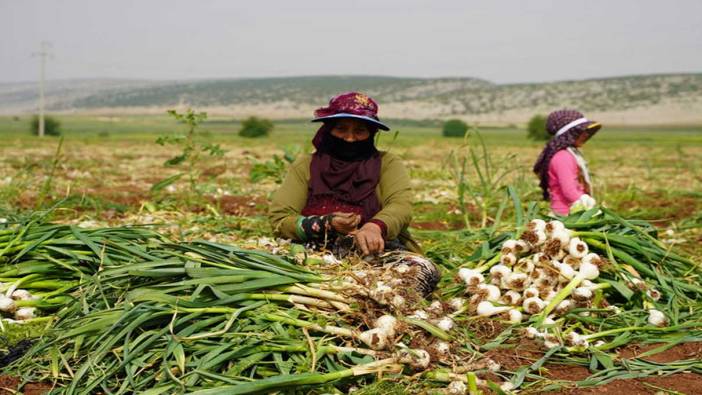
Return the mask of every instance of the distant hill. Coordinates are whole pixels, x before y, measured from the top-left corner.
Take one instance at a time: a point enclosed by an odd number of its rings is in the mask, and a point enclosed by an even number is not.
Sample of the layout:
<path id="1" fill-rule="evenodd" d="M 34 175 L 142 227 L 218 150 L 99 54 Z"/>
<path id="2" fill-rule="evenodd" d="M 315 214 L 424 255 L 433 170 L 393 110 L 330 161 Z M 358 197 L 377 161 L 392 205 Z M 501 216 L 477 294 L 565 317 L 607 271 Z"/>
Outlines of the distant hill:
<path id="1" fill-rule="evenodd" d="M 404 78 L 373 76 L 323 76 L 240 79 L 172 81 L 113 80 L 80 80 L 52 81 L 47 84 L 47 106 L 52 111 L 111 113 L 161 113 L 167 108 L 188 106 L 216 114 L 238 117 L 260 115 L 275 118 L 308 118 L 314 109 L 326 103 L 331 96 L 342 91 L 360 90 L 380 101 L 381 117 L 416 119 L 441 119 L 457 117 L 476 122 L 495 123 L 522 123 L 535 113 L 544 113 L 560 107 L 574 107 L 610 122 L 625 124 L 702 124 L 702 73 L 692 74 L 647 75 L 527 84 L 497 84 L 476 78 Z M 0 113 L 11 114 L 31 112 L 36 108 L 36 83 L 0 84 Z"/>

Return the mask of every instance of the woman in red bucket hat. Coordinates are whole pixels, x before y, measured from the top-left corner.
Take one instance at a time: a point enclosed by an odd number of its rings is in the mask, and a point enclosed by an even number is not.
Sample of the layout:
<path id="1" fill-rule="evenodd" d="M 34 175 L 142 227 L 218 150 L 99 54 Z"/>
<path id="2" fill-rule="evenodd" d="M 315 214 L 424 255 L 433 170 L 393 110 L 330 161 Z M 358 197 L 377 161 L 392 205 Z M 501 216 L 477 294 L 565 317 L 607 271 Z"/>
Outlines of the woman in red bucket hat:
<path id="1" fill-rule="evenodd" d="M 554 214 L 567 215 L 571 212 L 594 207 L 595 203 L 590 176 L 586 162 L 579 149 L 589 139 L 601 128 L 601 124 L 585 118 L 583 114 L 575 110 L 564 109 L 552 112 L 548 117 L 546 124 L 547 132 L 553 136 L 544 148 L 534 166 L 533 170 L 539 177 L 544 199 L 550 201 L 551 208 Z"/>
<path id="2" fill-rule="evenodd" d="M 390 130 L 378 117 L 378 104 L 371 98 L 359 92 L 346 92 L 332 98 L 327 106 L 316 110 L 312 121 L 322 123 L 312 141 L 316 151 L 310 155 L 303 155 L 293 163 L 281 187 L 273 194 L 269 214 L 276 236 L 306 243 L 315 248 L 326 248 L 343 255 L 354 250 L 365 256 L 376 256 L 386 250 L 421 252 L 407 230 L 411 219 L 412 195 L 408 173 L 398 157 L 390 153 L 377 150 L 374 143 L 377 130 Z M 435 265 L 421 257 L 432 276 L 422 290 L 425 294 L 433 290 L 439 278 Z"/>

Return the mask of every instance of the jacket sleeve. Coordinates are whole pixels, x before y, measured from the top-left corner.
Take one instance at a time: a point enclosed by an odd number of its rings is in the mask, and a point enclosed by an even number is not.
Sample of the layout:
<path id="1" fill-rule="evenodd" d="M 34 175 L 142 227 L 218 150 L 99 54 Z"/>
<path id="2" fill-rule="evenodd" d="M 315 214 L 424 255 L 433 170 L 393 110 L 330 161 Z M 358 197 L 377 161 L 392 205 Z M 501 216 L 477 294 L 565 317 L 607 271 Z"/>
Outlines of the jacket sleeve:
<path id="1" fill-rule="evenodd" d="M 398 157 L 389 153 L 384 153 L 382 160 L 381 174 L 378 191 L 382 206 L 381 211 L 376 214 L 372 219 L 382 221 L 386 226 L 387 230 L 386 239 L 391 240 L 396 239 L 402 230 L 410 224 L 412 216 L 412 200 L 413 196 L 410 185 L 410 178 L 404 165 Z"/>
<path id="2" fill-rule="evenodd" d="M 290 167 L 286 176 L 280 188 L 274 192 L 271 198 L 271 204 L 268 212 L 273 231 L 276 236 L 300 241 L 304 239 L 304 235 L 298 234 L 298 230 L 297 222 L 301 217 L 301 212 L 307 200 L 308 189 L 310 156 L 305 155 L 296 160 Z"/>

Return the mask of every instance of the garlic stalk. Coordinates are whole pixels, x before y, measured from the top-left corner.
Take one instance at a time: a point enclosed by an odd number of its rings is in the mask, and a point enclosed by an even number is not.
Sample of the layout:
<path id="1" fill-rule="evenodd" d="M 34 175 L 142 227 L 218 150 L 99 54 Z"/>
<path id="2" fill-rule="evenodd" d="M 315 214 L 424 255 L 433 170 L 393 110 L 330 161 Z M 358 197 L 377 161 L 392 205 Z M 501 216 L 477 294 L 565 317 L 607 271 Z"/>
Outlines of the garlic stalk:
<path id="1" fill-rule="evenodd" d="M 543 322 L 543 318 L 550 314 L 557 305 L 573 292 L 573 290 L 584 280 L 593 280 L 599 276 L 599 270 L 596 265 L 586 263 L 582 263 L 578 272 L 568 284 L 562 289 L 556 295 L 545 308 L 541 313 L 540 321 Z"/>

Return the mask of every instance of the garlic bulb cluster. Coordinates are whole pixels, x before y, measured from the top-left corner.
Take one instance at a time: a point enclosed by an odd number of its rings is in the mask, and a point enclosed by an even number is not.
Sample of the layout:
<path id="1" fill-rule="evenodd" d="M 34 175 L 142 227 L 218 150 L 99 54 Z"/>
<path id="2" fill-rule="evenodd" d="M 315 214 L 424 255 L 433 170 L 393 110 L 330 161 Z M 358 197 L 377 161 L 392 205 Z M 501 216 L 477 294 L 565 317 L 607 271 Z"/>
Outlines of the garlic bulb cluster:
<path id="1" fill-rule="evenodd" d="M 33 307 L 22 307 L 18 306 L 18 301 L 29 301 L 38 299 L 38 297 L 32 295 L 29 291 L 22 289 L 11 289 L 8 293 L 8 295 L 4 295 L 0 294 L 0 316 L 4 313 L 7 315 L 12 315 L 15 321 L 24 321 L 34 318 L 36 309 Z"/>
<path id="2" fill-rule="evenodd" d="M 330 285 L 336 291 L 346 291 L 354 297 L 367 297 L 384 308 L 399 312 L 405 312 L 433 291 L 440 278 L 440 274 L 434 264 L 422 256 L 404 251 L 400 252 L 389 252 L 382 257 L 385 263 L 382 267 L 372 267 L 365 270 L 358 270 L 350 272 L 339 281 Z"/>
<path id="3" fill-rule="evenodd" d="M 465 285 L 468 298 L 469 311 L 483 317 L 498 316 L 513 323 L 521 322 L 526 316 L 540 313 L 558 294 L 567 285 L 572 282 L 578 285 L 557 304 L 552 314 L 560 316 L 577 307 L 590 307 L 598 285 L 591 281 L 599 277 L 599 268 L 605 264 L 606 260 L 597 254 L 590 252 L 587 244 L 577 237 L 572 237 L 572 233 L 559 221 L 546 222 L 538 218 L 528 223 L 527 229 L 518 240 L 507 240 L 502 245 L 499 263 L 489 268 L 488 274 L 478 269 L 461 268 L 458 272 L 458 276 Z"/>

